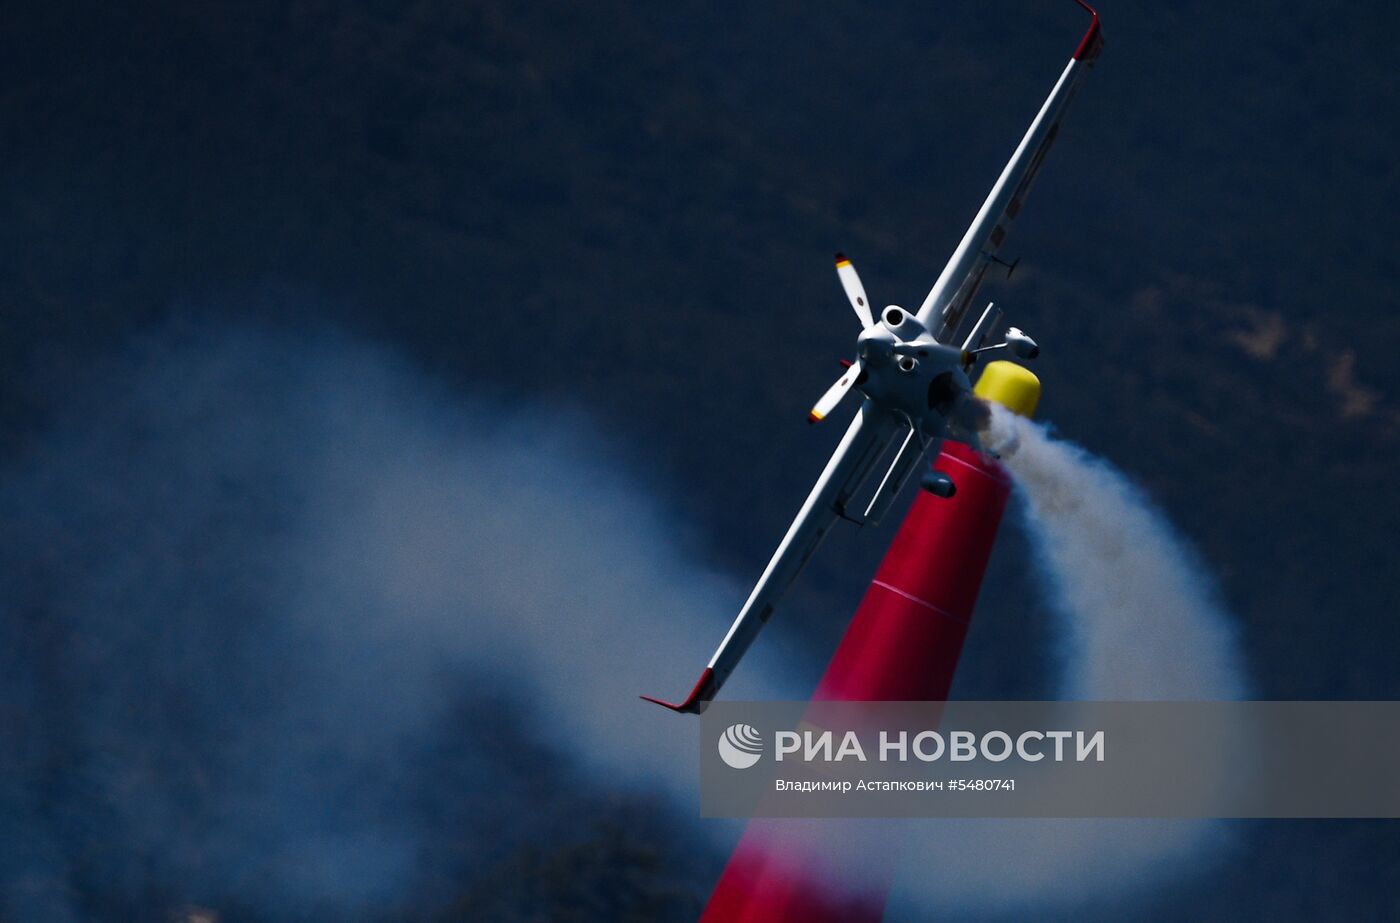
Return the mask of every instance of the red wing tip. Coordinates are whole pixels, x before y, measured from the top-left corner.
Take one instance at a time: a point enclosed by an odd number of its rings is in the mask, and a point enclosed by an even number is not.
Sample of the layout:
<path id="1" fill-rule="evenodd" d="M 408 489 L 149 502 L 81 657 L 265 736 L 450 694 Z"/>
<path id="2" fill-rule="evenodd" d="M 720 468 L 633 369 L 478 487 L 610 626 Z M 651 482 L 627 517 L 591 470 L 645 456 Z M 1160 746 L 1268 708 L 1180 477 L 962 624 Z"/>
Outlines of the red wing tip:
<path id="1" fill-rule="evenodd" d="M 683 708 L 683 704 L 670 703 L 650 696 L 642 695 L 638 697 L 646 701 L 680 713 L 686 713 L 692 709 Z"/>
<path id="2" fill-rule="evenodd" d="M 1073 55 L 1073 59 L 1091 61 L 1096 58 L 1102 45 L 1102 38 L 1100 28 L 1100 20 L 1096 11 L 1084 0 L 1076 0 L 1079 6 L 1091 14 L 1091 24 Z"/>
<path id="3" fill-rule="evenodd" d="M 712 668 L 706 667 L 699 679 L 685 700 L 680 703 L 671 703 L 653 697 L 642 695 L 641 699 L 661 706 L 680 713 L 699 714 L 714 696 L 714 672 Z"/>

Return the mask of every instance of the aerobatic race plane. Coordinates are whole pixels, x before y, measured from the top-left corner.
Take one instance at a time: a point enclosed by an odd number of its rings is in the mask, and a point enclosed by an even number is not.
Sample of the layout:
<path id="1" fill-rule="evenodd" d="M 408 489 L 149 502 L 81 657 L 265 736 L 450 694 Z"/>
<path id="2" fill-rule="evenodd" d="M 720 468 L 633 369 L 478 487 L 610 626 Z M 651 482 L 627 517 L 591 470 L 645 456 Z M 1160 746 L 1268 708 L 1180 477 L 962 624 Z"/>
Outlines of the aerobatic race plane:
<path id="1" fill-rule="evenodd" d="M 876 318 L 854 265 L 840 253 L 836 256 L 836 272 L 862 328 L 856 342 L 856 359 L 811 409 L 808 420 L 820 423 L 853 388 L 865 396 L 862 405 L 729 630 L 689 695 L 680 704 L 642 697 L 679 712 L 699 713 L 713 699 L 773 612 L 777 603 L 838 518 L 862 524 L 877 524 L 923 459 L 936 456 L 945 437 L 977 445 L 977 432 L 985 423 L 987 410 L 973 394 L 968 374 L 982 354 L 1003 349 L 1024 360 L 1039 353 L 1034 341 L 1015 327 L 1008 328 L 998 344 L 984 345 L 992 331 L 1000 326 L 1001 312 L 989 303 L 961 341 L 958 336 L 984 275 L 993 263 L 1015 269 L 996 255 L 1058 133 L 1066 108 L 1102 46 L 1098 14 L 1083 0 L 1075 1 L 1093 17 L 1089 28 L 962 239 L 917 312 L 889 304 Z M 951 497 L 957 488 L 950 476 L 930 469 L 922 476 L 922 486 L 939 497 Z M 878 463 L 897 446 L 892 462 L 864 505 L 854 501 Z"/>

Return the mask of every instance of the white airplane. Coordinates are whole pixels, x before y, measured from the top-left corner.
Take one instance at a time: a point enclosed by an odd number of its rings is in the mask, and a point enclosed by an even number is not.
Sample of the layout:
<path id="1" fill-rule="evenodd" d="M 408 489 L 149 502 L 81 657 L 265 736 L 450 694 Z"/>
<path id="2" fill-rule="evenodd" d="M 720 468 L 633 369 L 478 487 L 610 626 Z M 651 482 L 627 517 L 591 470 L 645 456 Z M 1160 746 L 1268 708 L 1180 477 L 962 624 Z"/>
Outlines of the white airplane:
<path id="1" fill-rule="evenodd" d="M 641 697 L 679 712 L 699 713 L 713 699 L 772 614 L 777 603 L 839 517 L 863 524 L 878 523 L 922 459 L 937 455 L 945 436 L 974 444 L 987 410 L 973 394 L 968 373 L 981 354 L 1004 349 L 1025 360 L 1037 356 L 1036 342 L 1013 326 L 998 344 L 983 346 L 990 332 L 1000 324 L 1001 313 L 990 303 L 962 341 L 956 338 L 981 281 L 992 263 L 1015 269 L 995 256 L 1054 140 L 1067 107 L 1102 44 L 1098 14 L 1083 0 L 1074 0 L 1093 17 L 1090 26 L 952 256 L 916 313 L 891 304 L 876 319 L 856 270 L 842 254 L 836 255 L 836 271 L 863 329 L 857 338 L 856 359 L 809 412 L 813 424 L 825 418 L 853 388 L 865 395 L 861 407 L 701 677 L 684 701 L 674 704 L 646 696 Z M 898 452 L 861 514 L 848 506 L 876 464 L 898 442 Z M 929 469 L 921 479 L 922 486 L 939 497 L 952 497 L 957 487 L 948 475 Z"/>

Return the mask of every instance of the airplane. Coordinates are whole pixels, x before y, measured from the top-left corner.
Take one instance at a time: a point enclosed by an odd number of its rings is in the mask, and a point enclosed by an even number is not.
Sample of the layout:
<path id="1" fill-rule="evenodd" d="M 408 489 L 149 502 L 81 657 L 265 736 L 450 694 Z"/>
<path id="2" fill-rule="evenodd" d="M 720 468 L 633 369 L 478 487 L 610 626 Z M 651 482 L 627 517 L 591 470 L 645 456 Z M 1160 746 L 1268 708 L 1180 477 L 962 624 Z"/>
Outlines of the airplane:
<path id="1" fill-rule="evenodd" d="M 773 613 L 779 598 L 790 586 L 838 519 L 873 525 L 887 512 L 922 459 L 936 455 L 946 437 L 978 446 L 977 431 L 985 425 L 987 409 L 973 394 L 968 373 L 984 354 L 1004 349 L 1020 359 L 1033 359 L 1040 350 L 1034 340 L 1015 327 L 1008 328 L 998 344 L 984 345 L 991 332 L 1000 325 L 1002 312 L 989 303 L 963 339 L 957 337 L 986 272 L 993 264 L 1015 269 L 996 255 L 1059 131 L 1064 112 L 1102 46 L 1099 16 L 1084 0 L 1074 1 L 1091 15 L 1091 24 L 940 275 L 916 313 L 891 304 L 876 316 L 853 264 L 842 254 L 836 254 L 836 273 L 862 328 L 856 342 L 856 357 L 809 411 L 809 422 L 819 423 L 854 389 L 865 396 L 858 412 L 700 678 L 684 701 L 673 703 L 646 696 L 641 698 L 681 713 L 700 713 L 712 701 Z M 898 444 L 893 460 L 861 513 L 850 505 L 878 463 Z M 921 478 L 921 487 L 940 497 L 953 497 L 957 486 L 948 475 L 929 468 Z"/>

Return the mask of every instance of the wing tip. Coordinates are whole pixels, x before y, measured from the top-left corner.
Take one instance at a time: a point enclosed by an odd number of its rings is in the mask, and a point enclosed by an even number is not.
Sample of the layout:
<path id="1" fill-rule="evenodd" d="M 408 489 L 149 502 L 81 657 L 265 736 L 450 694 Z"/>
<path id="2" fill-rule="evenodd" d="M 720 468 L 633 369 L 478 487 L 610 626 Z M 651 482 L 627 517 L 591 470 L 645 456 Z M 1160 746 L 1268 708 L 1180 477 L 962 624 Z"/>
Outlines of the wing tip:
<path id="1" fill-rule="evenodd" d="M 700 714 L 712 699 L 716 691 L 713 668 L 706 667 L 695 685 L 685 700 L 679 703 L 672 703 L 656 698 L 644 695 L 639 698 L 679 713 Z"/>
<path id="2" fill-rule="evenodd" d="M 1079 6 L 1091 14 L 1092 19 L 1090 25 L 1073 56 L 1074 60 L 1092 62 L 1097 56 L 1103 44 L 1099 16 L 1095 9 L 1083 0 L 1076 0 Z"/>

